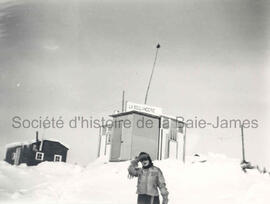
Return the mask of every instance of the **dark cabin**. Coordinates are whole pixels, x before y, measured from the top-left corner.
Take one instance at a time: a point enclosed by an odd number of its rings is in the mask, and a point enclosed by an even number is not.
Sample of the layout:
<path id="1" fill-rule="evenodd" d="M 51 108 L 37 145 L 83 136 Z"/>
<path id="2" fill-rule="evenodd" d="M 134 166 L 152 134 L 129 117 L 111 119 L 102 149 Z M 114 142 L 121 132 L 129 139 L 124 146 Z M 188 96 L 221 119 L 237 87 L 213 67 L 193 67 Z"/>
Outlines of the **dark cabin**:
<path id="1" fill-rule="evenodd" d="M 36 132 L 36 141 L 31 142 L 27 143 L 16 143 L 8 145 L 7 145 L 5 161 L 13 165 L 18 165 L 24 163 L 28 166 L 31 166 L 36 165 L 44 161 L 61 162 L 66 162 L 67 156 L 68 147 L 62 144 L 58 141 L 51 140 L 47 139 L 39 140 L 38 137 L 38 132 Z"/>

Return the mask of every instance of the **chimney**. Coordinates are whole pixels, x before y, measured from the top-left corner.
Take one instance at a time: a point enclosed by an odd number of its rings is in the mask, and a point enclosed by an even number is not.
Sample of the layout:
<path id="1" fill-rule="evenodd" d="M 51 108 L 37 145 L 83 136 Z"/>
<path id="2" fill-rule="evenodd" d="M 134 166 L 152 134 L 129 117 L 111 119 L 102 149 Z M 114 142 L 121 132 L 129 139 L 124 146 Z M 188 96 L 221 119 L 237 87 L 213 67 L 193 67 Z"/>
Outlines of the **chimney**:
<path id="1" fill-rule="evenodd" d="M 36 131 L 36 142 L 40 141 L 39 140 L 38 135 L 38 131 Z"/>

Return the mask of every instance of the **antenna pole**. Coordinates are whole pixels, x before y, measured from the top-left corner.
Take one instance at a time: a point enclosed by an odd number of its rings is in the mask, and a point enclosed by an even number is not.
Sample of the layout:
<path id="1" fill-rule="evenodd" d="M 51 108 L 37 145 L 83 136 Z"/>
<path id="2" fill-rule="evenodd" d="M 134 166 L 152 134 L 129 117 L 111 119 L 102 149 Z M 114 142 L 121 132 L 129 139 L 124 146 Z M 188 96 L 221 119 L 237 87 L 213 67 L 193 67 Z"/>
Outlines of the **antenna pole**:
<path id="1" fill-rule="evenodd" d="M 145 105 L 147 102 L 148 94 L 150 87 L 154 71 L 155 67 L 158 54 L 158 49 L 160 48 L 160 44 L 157 44 L 156 49 L 155 57 L 153 65 L 152 70 L 149 81 L 145 97 Z"/>

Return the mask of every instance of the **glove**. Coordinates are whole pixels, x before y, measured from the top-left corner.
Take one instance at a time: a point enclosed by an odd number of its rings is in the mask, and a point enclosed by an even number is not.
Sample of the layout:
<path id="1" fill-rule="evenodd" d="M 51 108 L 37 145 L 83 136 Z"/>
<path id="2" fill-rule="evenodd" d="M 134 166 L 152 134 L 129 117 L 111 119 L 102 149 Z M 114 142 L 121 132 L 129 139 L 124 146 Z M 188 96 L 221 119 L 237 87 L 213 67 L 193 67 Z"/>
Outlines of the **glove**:
<path id="1" fill-rule="evenodd" d="M 163 200 L 162 204 L 168 204 L 168 198 L 163 198 Z"/>
<path id="2" fill-rule="evenodd" d="M 169 196 L 163 196 L 163 200 L 162 204 L 168 204 L 168 200 L 169 202 L 168 197 Z"/>
<path id="3" fill-rule="evenodd" d="M 138 156 L 136 156 L 134 160 L 135 161 L 138 163 L 140 161 Z"/>

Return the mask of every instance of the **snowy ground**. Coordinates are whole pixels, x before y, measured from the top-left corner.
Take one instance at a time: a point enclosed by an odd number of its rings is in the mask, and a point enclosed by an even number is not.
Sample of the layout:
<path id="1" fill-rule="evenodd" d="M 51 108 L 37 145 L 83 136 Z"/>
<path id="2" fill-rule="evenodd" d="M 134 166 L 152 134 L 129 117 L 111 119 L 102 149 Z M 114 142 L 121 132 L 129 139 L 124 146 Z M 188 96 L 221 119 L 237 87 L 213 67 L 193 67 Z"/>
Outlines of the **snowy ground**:
<path id="1" fill-rule="evenodd" d="M 77 203 L 100 204 L 136 204 L 136 179 L 128 179 L 127 174 L 127 168 L 130 162 L 108 163 L 101 159 L 92 163 L 85 167 L 63 163 L 55 163 L 45 162 L 35 167 L 17 166 L 12 166 L 4 162 L 0 162 L 0 203 Z M 189 161 L 184 165 L 179 161 L 174 160 L 156 161 L 153 163 L 162 169 L 167 182 L 167 186 L 170 193 L 169 198 L 169 204 L 196 204 L 201 203 L 214 204 L 270 204 L 270 198 L 269 192 L 270 188 L 270 176 L 267 174 L 261 174 L 254 170 L 250 170 L 246 175 L 241 171 L 238 160 L 229 159 L 220 155 L 208 155 L 205 163 L 192 163 Z"/>

